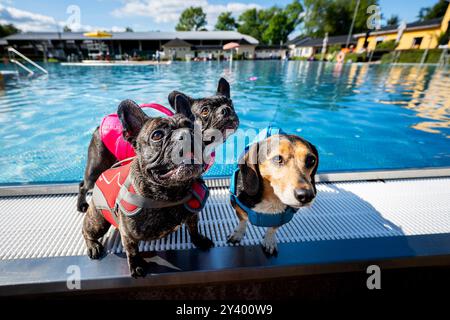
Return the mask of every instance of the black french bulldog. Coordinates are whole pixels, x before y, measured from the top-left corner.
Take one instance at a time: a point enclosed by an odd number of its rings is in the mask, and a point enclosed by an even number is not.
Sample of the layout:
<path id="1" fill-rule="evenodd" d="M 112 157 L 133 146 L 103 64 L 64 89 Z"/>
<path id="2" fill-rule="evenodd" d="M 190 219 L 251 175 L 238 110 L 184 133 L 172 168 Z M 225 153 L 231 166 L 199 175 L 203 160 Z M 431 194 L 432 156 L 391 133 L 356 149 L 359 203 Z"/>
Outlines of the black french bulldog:
<path id="1" fill-rule="evenodd" d="M 178 112 L 175 102 L 175 97 L 179 94 L 190 102 L 191 106 L 190 120 L 194 121 L 201 126 L 205 146 L 211 145 L 212 141 L 216 145 L 225 141 L 229 134 L 235 131 L 239 124 L 239 120 L 230 97 L 230 87 L 228 82 L 224 79 L 220 77 L 216 94 L 210 97 L 195 99 L 177 91 L 170 92 L 168 99 L 171 106 Z M 116 157 L 112 154 L 102 142 L 100 137 L 99 128 L 94 131 L 88 150 L 88 158 L 83 181 L 79 185 L 79 190 L 77 204 L 78 211 L 82 212 L 86 212 L 88 205 L 86 199 L 87 192 L 92 189 L 96 181 L 101 174 L 112 166 L 117 161 Z M 219 130 L 222 134 L 222 141 L 217 141 L 210 138 L 209 133 L 213 129 Z"/>
<path id="2" fill-rule="evenodd" d="M 125 100 L 119 105 L 118 114 L 124 129 L 124 137 L 135 147 L 136 155 L 131 164 L 129 174 L 133 186 L 137 194 L 156 202 L 164 202 L 169 205 L 162 208 L 149 208 L 145 207 L 136 215 L 126 215 L 120 205 L 117 209 L 118 228 L 127 257 L 131 275 L 134 277 L 145 276 L 146 263 L 138 251 L 138 243 L 142 240 L 151 240 L 161 238 L 174 231 L 183 223 L 187 225 L 193 244 L 201 249 L 207 249 L 213 246 L 213 242 L 208 238 L 200 234 L 198 230 L 198 214 L 187 210 L 180 201 L 189 194 L 192 184 L 200 178 L 203 166 L 200 159 L 194 158 L 198 161 L 174 163 L 172 152 L 178 150 L 187 139 L 181 137 L 188 135 L 193 144 L 198 144 L 193 148 L 202 148 L 201 136 L 194 140 L 193 124 L 190 119 L 192 115 L 189 101 L 181 95 L 174 97 L 174 104 L 178 113 L 169 118 L 151 117 L 147 116 L 136 103 L 130 100 Z M 97 259 L 102 255 L 103 248 L 99 240 L 108 231 L 110 224 L 102 213 L 101 204 L 95 202 L 93 197 L 83 221 L 83 234 L 90 258 Z"/>

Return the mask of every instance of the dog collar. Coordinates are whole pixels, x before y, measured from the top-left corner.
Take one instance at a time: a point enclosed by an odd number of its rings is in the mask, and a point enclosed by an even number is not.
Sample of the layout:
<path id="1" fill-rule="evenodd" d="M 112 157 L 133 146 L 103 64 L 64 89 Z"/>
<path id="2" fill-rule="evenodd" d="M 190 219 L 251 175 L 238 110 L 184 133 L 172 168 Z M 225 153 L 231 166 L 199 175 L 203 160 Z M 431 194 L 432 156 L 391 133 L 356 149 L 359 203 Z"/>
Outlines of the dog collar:
<path id="1" fill-rule="evenodd" d="M 258 212 L 250 208 L 244 204 L 238 199 L 237 194 L 236 186 L 239 169 L 237 166 L 231 177 L 230 184 L 230 200 L 232 204 L 235 204 L 240 207 L 243 211 L 247 213 L 249 221 L 255 226 L 266 227 L 278 227 L 290 222 L 297 210 L 289 206 L 288 205 L 284 211 L 277 213 L 268 213 Z M 283 130 L 280 128 L 269 126 L 261 131 L 252 142 L 246 145 L 245 149 L 240 158 L 250 149 L 251 145 L 258 143 L 271 136 L 279 134 L 284 134 Z"/>

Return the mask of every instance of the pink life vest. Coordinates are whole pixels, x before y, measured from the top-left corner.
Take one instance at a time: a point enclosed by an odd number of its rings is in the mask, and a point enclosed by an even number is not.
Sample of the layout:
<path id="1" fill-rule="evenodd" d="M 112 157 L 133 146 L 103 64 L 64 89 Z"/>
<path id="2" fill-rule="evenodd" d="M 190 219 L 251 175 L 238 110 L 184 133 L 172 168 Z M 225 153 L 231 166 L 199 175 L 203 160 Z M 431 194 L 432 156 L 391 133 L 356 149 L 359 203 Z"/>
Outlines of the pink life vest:
<path id="1" fill-rule="evenodd" d="M 134 157 L 136 155 L 132 145 L 123 138 L 123 127 L 117 114 L 111 114 L 103 118 L 99 130 L 100 136 L 102 141 L 110 152 L 120 161 Z M 153 103 L 139 105 L 142 108 L 152 108 L 170 117 L 175 114 L 169 109 L 159 104 Z M 207 172 L 214 162 L 215 152 L 211 152 L 210 162 L 204 166 L 203 172 Z M 126 164 L 130 161 L 125 161 L 121 164 Z"/>
<path id="2" fill-rule="evenodd" d="M 176 201 L 160 201 L 143 197 L 137 193 L 132 183 L 130 176 L 130 172 L 131 162 L 127 164 L 109 169 L 103 173 L 96 182 L 93 190 L 92 199 L 96 209 L 101 211 L 106 220 L 116 228 L 118 225 L 120 212 L 126 216 L 131 217 L 140 213 L 143 208 L 157 208 L 172 207 L 178 205 L 184 204 L 185 208 L 192 212 L 198 212 L 203 209 L 209 195 L 208 187 L 203 183 L 195 182 L 192 186 L 191 192 L 183 199 Z"/>

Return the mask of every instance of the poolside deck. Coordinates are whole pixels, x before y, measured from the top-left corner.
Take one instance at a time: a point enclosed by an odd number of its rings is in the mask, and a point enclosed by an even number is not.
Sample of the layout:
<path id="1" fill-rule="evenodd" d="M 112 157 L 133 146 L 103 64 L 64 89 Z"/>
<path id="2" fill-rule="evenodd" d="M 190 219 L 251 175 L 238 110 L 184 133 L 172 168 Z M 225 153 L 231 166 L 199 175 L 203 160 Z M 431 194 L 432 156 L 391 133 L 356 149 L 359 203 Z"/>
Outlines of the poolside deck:
<path id="1" fill-rule="evenodd" d="M 214 240 L 216 246 L 207 253 L 193 248 L 184 227 L 162 240 L 141 243 L 140 250 L 145 252 L 151 267 L 149 275 L 144 279 L 135 280 L 130 278 L 118 232 L 112 228 L 102 240 L 109 254 L 100 261 L 90 261 L 85 255 L 84 243 L 80 232 L 83 215 L 75 210 L 76 197 L 74 185 L 14 188 L 2 187 L 0 193 L 0 295 L 48 293 L 66 291 L 67 268 L 74 264 L 81 268 L 83 290 L 91 290 L 203 283 L 325 273 L 335 270 L 359 270 L 372 260 L 393 268 L 401 262 L 417 264 L 416 258 L 421 257 L 421 265 L 450 264 L 450 169 L 422 171 L 415 174 L 408 171 L 352 174 L 319 175 L 318 196 L 312 208 L 303 208 L 292 221 L 278 231 L 279 253 L 277 257 L 266 257 L 259 246 L 264 230 L 250 226 L 242 243 L 236 247 L 227 243 L 226 238 L 238 222 L 228 202 L 228 179 L 207 180 L 212 190 L 210 200 L 201 215 L 200 231 Z M 358 177 L 365 177 L 363 181 L 350 181 Z"/>

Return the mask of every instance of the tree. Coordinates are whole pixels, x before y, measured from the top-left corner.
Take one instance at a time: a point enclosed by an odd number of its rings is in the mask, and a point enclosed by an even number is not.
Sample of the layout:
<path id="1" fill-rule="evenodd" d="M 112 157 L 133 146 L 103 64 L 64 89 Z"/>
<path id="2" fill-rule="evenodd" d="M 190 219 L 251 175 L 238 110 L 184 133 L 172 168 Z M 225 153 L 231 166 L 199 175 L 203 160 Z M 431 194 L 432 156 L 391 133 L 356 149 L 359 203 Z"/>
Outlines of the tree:
<path id="1" fill-rule="evenodd" d="M 66 25 L 65 27 L 64 25 L 63 32 L 72 32 L 71 28 Z"/>
<path id="2" fill-rule="evenodd" d="M 439 18 L 444 16 L 449 5 L 449 2 L 446 0 L 439 0 L 434 6 L 430 7 L 421 8 L 418 15 L 419 20 L 424 21 L 436 18 Z"/>
<path id="3" fill-rule="evenodd" d="M 287 15 L 286 16 L 286 25 L 284 30 L 284 34 L 282 31 L 280 39 L 282 42 L 286 42 L 288 40 L 288 36 L 292 33 L 303 20 L 303 16 L 300 15 L 304 12 L 303 6 L 302 6 L 299 0 L 295 0 L 291 2 L 293 3 L 288 4 L 284 10 L 283 9 L 283 14 Z"/>
<path id="4" fill-rule="evenodd" d="M 249 9 L 245 11 L 240 15 L 238 19 L 239 23 L 238 30 L 240 33 L 249 35 L 261 41 L 262 37 L 262 35 L 260 31 L 260 21 L 258 15 L 258 10 L 254 8 L 253 9 Z"/>
<path id="5" fill-rule="evenodd" d="M 292 31 L 302 22 L 303 18 L 301 15 L 304 11 L 304 9 L 299 0 L 294 0 L 293 2 L 288 5 L 287 6 L 284 11 L 287 17 L 287 21 L 288 25 L 287 28 L 292 30 L 290 31 Z"/>
<path id="6" fill-rule="evenodd" d="M 280 8 L 275 6 L 267 9 L 263 9 L 259 10 L 255 9 L 250 9 L 243 12 L 238 19 L 240 24 L 238 28 L 239 32 L 250 35 L 263 43 L 272 44 L 279 44 L 282 42 L 286 42 L 290 33 L 297 27 L 302 20 L 300 15 L 303 11 L 303 7 L 298 0 L 292 0 L 294 1 L 284 8 Z"/>
<path id="7" fill-rule="evenodd" d="M 231 12 L 222 12 L 218 17 L 217 22 L 214 29 L 219 30 L 228 31 L 235 30 L 238 26 L 238 25 Z"/>
<path id="8" fill-rule="evenodd" d="M 287 27 L 287 15 L 283 12 L 278 12 L 270 19 L 268 28 L 263 32 L 262 38 L 263 42 L 273 45 L 279 44 L 283 42 L 287 39 L 288 32 Z"/>
<path id="9" fill-rule="evenodd" d="M 352 21 L 357 0 L 304 0 L 304 4 L 307 14 L 305 17 L 304 25 L 305 33 L 310 36 L 323 37 L 327 32 L 330 36 L 337 35 L 343 35 L 348 33 Z M 367 8 L 372 5 L 378 5 L 378 0 L 361 0 L 356 17 L 353 32 L 363 32 L 367 31 L 367 20 L 369 16 L 367 13 Z"/>
<path id="10" fill-rule="evenodd" d="M 180 16 L 178 24 L 176 26 L 176 31 L 203 31 L 207 29 L 203 28 L 207 25 L 206 15 L 203 11 L 202 7 L 190 7 L 185 9 Z"/>
<path id="11" fill-rule="evenodd" d="M 127 26 L 125 29 L 125 32 L 134 32 L 134 30 L 132 28 Z"/>
<path id="12" fill-rule="evenodd" d="M 7 36 L 21 32 L 21 31 L 12 24 L 0 24 L 0 38 L 6 37 Z"/>
<path id="13" fill-rule="evenodd" d="M 399 16 L 397 15 L 393 15 L 387 20 L 386 24 L 389 26 L 396 26 L 396 28 L 399 24 Z"/>
<path id="14" fill-rule="evenodd" d="M 428 13 L 430 9 L 431 8 L 423 7 L 419 10 L 419 12 L 417 17 L 418 17 L 420 21 L 424 21 L 425 19 L 425 17 Z"/>

